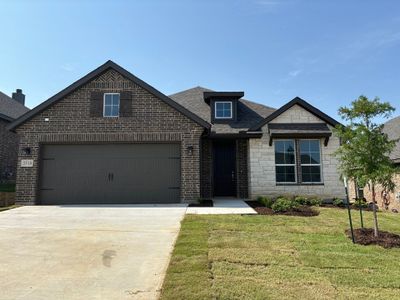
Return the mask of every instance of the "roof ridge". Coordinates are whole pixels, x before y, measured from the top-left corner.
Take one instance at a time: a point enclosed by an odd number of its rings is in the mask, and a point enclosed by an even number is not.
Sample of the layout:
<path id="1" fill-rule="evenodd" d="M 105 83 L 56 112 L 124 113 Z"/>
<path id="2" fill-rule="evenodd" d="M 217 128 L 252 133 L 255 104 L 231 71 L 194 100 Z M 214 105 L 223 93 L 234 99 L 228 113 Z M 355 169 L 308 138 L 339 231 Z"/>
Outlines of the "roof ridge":
<path id="1" fill-rule="evenodd" d="M 198 116 L 192 113 L 192 112 L 147 83 L 137 77 L 127 70 L 110 60 L 108 61 L 85 75 L 62 90 L 37 106 L 10 124 L 9 129 L 13 130 L 21 124 L 27 121 L 50 106 L 54 103 L 57 102 L 95 78 L 110 69 L 114 70 L 155 96 L 173 108 L 193 121 L 208 129 L 211 125 Z"/>

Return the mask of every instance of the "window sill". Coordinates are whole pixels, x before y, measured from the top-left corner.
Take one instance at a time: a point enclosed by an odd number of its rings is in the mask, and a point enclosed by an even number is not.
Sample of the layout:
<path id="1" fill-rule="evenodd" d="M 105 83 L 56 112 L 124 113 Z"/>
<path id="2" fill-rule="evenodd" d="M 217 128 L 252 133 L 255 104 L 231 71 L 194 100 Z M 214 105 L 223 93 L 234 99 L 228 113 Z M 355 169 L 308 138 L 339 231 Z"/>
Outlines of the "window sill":
<path id="1" fill-rule="evenodd" d="M 276 186 L 322 186 L 325 184 L 323 183 L 276 183 Z"/>

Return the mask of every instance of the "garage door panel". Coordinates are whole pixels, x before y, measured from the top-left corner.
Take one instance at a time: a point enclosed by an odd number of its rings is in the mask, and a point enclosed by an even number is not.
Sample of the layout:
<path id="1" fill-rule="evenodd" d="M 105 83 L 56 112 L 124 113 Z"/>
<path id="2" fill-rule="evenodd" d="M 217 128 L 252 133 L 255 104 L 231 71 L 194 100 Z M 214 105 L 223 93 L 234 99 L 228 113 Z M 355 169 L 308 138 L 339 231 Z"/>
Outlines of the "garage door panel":
<path id="1" fill-rule="evenodd" d="M 176 144 L 119 144 L 115 145 L 43 145 L 42 155 L 40 197 L 42 204 L 118 204 L 141 203 L 171 203 L 180 201 L 180 145 Z"/>

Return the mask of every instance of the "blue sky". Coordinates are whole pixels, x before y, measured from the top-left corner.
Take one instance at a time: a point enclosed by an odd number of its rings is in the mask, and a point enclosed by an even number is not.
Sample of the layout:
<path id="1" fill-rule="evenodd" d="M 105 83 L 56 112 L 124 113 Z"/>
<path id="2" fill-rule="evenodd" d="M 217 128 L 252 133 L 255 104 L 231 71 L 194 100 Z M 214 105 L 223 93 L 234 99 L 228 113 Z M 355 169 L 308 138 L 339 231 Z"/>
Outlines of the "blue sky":
<path id="1" fill-rule="evenodd" d="M 383 100 L 391 102 L 397 109 L 394 115 L 400 115 L 400 1 L 394 0 L 373 1 L 363 0 L 308 1 L 304 0 L 192 1 L 35 1 L 0 0 L 0 45 L 0 90 L 10 95 L 15 88 L 22 88 L 27 97 L 27 105 L 32 108 L 106 61 L 111 59 L 165 94 L 169 94 L 199 85 L 217 90 L 244 90 L 245 98 L 274 107 L 279 107 L 296 96 L 300 96 L 323 111 L 338 119 L 337 110 L 339 106 L 347 105 L 361 94 L 372 98 L 378 96 Z"/>

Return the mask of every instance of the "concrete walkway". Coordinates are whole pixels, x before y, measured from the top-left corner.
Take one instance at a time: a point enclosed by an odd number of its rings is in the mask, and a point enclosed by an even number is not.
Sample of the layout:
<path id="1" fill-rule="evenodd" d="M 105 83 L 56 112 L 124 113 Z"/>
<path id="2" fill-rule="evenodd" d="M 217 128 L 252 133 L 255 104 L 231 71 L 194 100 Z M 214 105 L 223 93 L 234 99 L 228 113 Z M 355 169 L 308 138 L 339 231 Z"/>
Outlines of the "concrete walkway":
<path id="1" fill-rule="evenodd" d="M 237 199 L 213 199 L 214 207 L 188 207 L 186 211 L 187 214 L 257 214 L 255 210 L 249 206 L 243 200 Z"/>
<path id="2" fill-rule="evenodd" d="M 186 211 L 186 205 L 172 205 L 104 206 L 27 206 L 0 212 L 0 300 L 23 299 L 31 300 L 42 299 L 157 299 L 176 238 L 180 228 L 180 223 Z"/>

